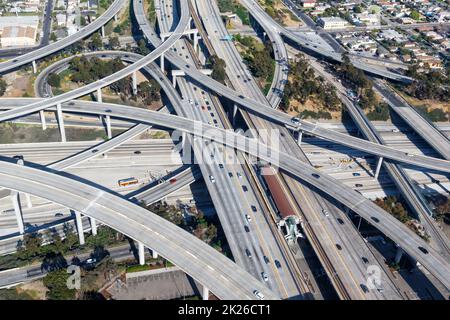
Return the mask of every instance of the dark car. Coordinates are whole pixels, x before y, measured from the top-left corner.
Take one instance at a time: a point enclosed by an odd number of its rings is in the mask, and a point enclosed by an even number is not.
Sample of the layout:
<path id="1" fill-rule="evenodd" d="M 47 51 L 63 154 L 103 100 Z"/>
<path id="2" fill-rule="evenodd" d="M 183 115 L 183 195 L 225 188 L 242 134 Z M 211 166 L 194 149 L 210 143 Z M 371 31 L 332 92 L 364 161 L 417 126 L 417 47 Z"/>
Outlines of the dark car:
<path id="1" fill-rule="evenodd" d="M 274 260 L 276 267 L 279 269 L 282 267 L 280 262 L 278 260 Z"/>

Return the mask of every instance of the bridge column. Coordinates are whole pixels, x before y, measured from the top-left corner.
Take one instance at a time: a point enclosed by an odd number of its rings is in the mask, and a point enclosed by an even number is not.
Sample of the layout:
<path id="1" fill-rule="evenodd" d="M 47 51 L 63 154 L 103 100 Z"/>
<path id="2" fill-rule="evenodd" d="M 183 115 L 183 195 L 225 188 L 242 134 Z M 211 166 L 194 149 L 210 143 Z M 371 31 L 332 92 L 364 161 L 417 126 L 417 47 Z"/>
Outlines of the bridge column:
<path id="1" fill-rule="evenodd" d="M 237 112 L 237 105 L 235 104 L 234 103 L 233 107 L 232 122 L 234 126 L 235 124 Z"/>
<path id="2" fill-rule="evenodd" d="M 94 218 L 90 218 L 91 231 L 93 236 L 96 236 L 97 234 L 97 224 L 95 219 Z"/>
<path id="3" fill-rule="evenodd" d="M 114 16 L 114 21 L 118 21 L 118 16 L 116 13 Z M 89 1 L 88 0 L 88 2 L 89 2 Z"/>
<path id="4" fill-rule="evenodd" d="M 145 248 L 143 243 L 139 242 L 138 243 L 138 247 L 139 263 L 141 265 L 145 265 Z"/>
<path id="5" fill-rule="evenodd" d="M 60 132 L 61 136 L 61 140 L 62 142 L 66 142 L 66 137 L 65 130 L 64 121 L 61 108 L 61 104 L 59 102 L 57 105 L 57 119 Z"/>
<path id="6" fill-rule="evenodd" d="M 137 93 L 137 76 L 136 72 L 133 72 L 132 75 L 132 87 L 133 95 L 136 95 Z"/>
<path id="7" fill-rule="evenodd" d="M 193 37 L 194 49 L 194 51 L 198 53 L 199 48 L 198 47 L 198 29 L 195 33 L 194 31 Z"/>
<path id="8" fill-rule="evenodd" d="M 302 135 L 304 133 L 300 130 L 298 132 L 297 142 L 300 147 L 302 140 Z"/>
<path id="9" fill-rule="evenodd" d="M 37 68 L 36 61 L 34 60 L 32 61 L 33 73 L 37 73 Z"/>
<path id="10" fill-rule="evenodd" d="M 176 87 L 176 74 L 175 76 L 172 72 L 172 84 L 175 89 Z"/>
<path id="11" fill-rule="evenodd" d="M 101 34 L 102 38 L 105 38 L 105 30 L 103 25 L 101 28 Z"/>
<path id="12" fill-rule="evenodd" d="M 83 231 L 82 218 L 81 213 L 77 211 L 72 211 L 75 215 L 76 224 L 79 240 L 80 245 L 84 245 L 85 244 L 84 229 Z"/>
<path id="13" fill-rule="evenodd" d="M 102 103 L 102 93 L 101 88 L 98 88 L 97 91 L 97 102 Z"/>
<path id="14" fill-rule="evenodd" d="M 46 130 L 47 126 L 46 125 L 46 121 L 45 117 L 44 110 L 40 110 L 40 112 L 39 112 L 42 128 L 42 130 Z"/>
<path id="15" fill-rule="evenodd" d="M 376 170 L 374 176 L 375 179 L 378 179 L 379 174 L 383 160 L 383 157 L 379 157 L 377 164 Z"/>
<path id="16" fill-rule="evenodd" d="M 158 252 L 156 250 L 152 249 L 152 257 L 153 259 L 157 259 L 158 257 Z"/>
<path id="17" fill-rule="evenodd" d="M 399 246 L 397 246 L 397 250 L 394 261 L 397 264 L 399 264 L 401 259 L 403 255 L 403 249 Z"/>
<path id="18" fill-rule="evenodd" d="M 16 217 L 17 222 L 19 231 L 20 234 L 24 234 L 24 225 L 22 211 L 20 203 L 19 193 L 16 191 L 11 191 L 11 199 L 13 204 L 14 210 Z"/>
<path id="19" fill-rule="evenodd" d="M 105 121 L 107 133 L 108 138 L 111 139 L 112 137 L 111 123 L 111 119 L 109 115 L 106 115 L 105 117 Z"/>
<path id="20" fill-rule="evenodd" d="M 164 63 L 164 54 L 163 52 L 160 56 L 160 65 L 161 69 L 164 73 L 165 70 Z"/>
<path id="21" fill-rule="evenodd" d="M 205 300 L 209 300 L 209 289 L 204 285 L 203 284 L 202 295 L 202 299 Z"/>

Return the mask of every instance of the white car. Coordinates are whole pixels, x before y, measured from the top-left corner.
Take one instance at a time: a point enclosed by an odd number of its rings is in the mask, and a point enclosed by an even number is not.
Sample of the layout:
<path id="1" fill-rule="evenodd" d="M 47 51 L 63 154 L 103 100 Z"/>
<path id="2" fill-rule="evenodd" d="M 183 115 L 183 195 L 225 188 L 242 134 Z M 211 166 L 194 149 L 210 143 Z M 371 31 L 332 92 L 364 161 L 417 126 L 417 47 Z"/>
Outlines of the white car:
<path id="1" fill-rule="evenodd" d="M 392 130 L 393 133 L 398 133 L 399 131 L 399 129 L 395 128 L 393 129 Z"/>
<path id="2" fill-rule="evenodd" d="M 251 222 L 252 219 L 251 219 L 250 215 L 246 214 L 245 217 L 248 222 Z"/>
<path id="3" fill-rule="evenodd" d="M 258 299 L 262 300 L 264 299 L 264 295 L 259 291 L 258 290 L 254 290 L 253 293 Z"/>
<path id="4" fill-rule="evenodd" d="M 214 176 L 210 175 L 209 178 L 211 182 L 211 183 L 215 183 L 215 179 Z"/>
<path id="5" fill-rule="evenodd" d="M 242 178 L 242 176 L 240 172 L 237 172 L 237 174 L 238 178 Z"/>
<path id="6" fill-rule="evenodd" d="M 327 217 L 329 216 L 329 213 L 326 209 L 322 209 L 322 213 Z"/>
<path id="7" fill-rule="evenodd" d="M 267 274 L 264 272 L 261 273 L 261 274 L 264 281 L 267 282 L 268 282 L 269 279 Z"/>

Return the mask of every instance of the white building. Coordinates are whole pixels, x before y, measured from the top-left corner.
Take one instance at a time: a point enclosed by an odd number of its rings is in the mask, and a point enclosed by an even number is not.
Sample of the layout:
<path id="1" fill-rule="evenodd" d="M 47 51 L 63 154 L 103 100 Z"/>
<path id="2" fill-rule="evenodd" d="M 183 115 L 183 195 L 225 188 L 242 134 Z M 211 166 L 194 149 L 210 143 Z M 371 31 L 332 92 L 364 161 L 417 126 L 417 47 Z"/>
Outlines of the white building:
<path id="1" fill-rule="evenodd" d="M 318 20 L 318 24 L 324 28 L 322 29 L 327 29 L 327 30 L 331 29 L 335 29 L 344 28 L 348 25 L 348 22 L 339 17 L 320 17 Z"/>
<path id="2" fill-rule="evenodd" d="M 39 20 L 39 16 L 2 16 L 0 19 L 0 38 L 1 46 L 4 47 L 31 46 L 36 44 L 36 36 L 38 28 Z"/>
<path id="3" fill-rule="evenodd" d="M 362 14 L 357 14 L 355 15 L 356 17 L 360 22 L 365 24 L 369 26 L 378 25 L 380 25 L 380 15 L 378 14 L 368 14 L 360 13 Z"/>
<path id="4" fill-rule="evenodd" d="M 61 13 L 57 13 L 59 14 L 56 14 L 57 25 L 60 27 L 62 27 L 66 26 L 66 14 Z"/>
<path id="5" fill-rule="evenodd" d="M 36 37 L 37 29 L 29 26 L 25 27 L 19 26 L 9 26 L 4 28 L 3 28 L 1 37 L 0 41 L 3 48 L 8 47 L 32 46 L 36 44 Z"/>

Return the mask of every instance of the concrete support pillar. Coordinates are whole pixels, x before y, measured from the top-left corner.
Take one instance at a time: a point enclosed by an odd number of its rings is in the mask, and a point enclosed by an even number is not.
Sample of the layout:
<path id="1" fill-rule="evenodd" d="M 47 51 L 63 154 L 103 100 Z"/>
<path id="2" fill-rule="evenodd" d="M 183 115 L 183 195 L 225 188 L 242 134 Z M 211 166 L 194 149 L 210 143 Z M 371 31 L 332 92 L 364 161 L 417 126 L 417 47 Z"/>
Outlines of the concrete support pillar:
<path id="1" fill-rule="evenodd" d="M 160 65 L 161 69 L 164 73 L 165 70 L 164 63 L 164 54 L 163 52 L 160 56 Z"/>
<path id="2" fill-rule="evenodd" d="M 83 228 L 82 221 L 81 213 L 76 211 L 75 210 L 75 215 L 77 230 L 79 238 L 80 245 L 84 245 L 85 243 L 84 232 Z"/>
<path id="3" fill-rule="evenodd" d="M 118 17 L 116 13 L 114 16 L 114 21 L 118 21 Z M 89 2 L 89 1 L 88 0 L 88 2 Z"/>
<path id="4" fill-rule="evenodd" d="M 106 115 L 105 117 L 105 121 L 107 133 L 108 138 L 111 139 L 112 137 L 111 123 L 111 119 L 109 115 Z"/>
<path id="5" fill-rule="evenodd" d="M 194 51 L 198 53 L 198 32 L 195 32 L 193 35 Z"/>
<path id="6" fill-rule="evenodd" d="M 172 83 L 174 88 L 176 88 L 176 77 L 172 72 Z"/>
<path id="7" fill-rule="evenodd" d="M 36 61 L 34 60 L 32 61 L 33 73 L 37 73 L 37 68 Z"/>
<path id="8" fill-rule="evenodd" d="M 101 34 L 102 38 L 105 38 L 105 30 L 103 25 L 101 28 Z"/>
<path id="9" fill-rule="evenodd" d="M 302 140 L 302 136 L 303 132 L 300 130 L 299 129 L 298 134 L 297 141 L 298 145 L 301 145 Z"/>
<path id="10" fill-rule="evenodd" d="M 137 93 L 137 76 L 136 72 L 133 72 L 132 75 L 132 87 L 133 95 L 136 95 Z"/>
<path id="11" fill-rule="evenodd" d="M 64 121 L 61 108 L 61 104 L 57 104 L 57 119 L 60 132 L 61 136 L 61 140 L 62 142 L 66 142 L 66 137 L 65 130 Z"/>
<path id="12" fill-rule="evenodd" d="M 232 122 L 234 126 L 235 124 L 237 112 L 237 106 L 235 103 L 233 106 L 233 109 Z"/>
<path id="13" fill-rule="evenodd" d="M 47 126 L 46 127 L 46 122 L 44 110 L 40 110 L 40 112 L 39 112 L 42 128 L 42 130 L 46 130 Z"/>
<path id="14" fill-rule="evenodd" d="M 145 265 L 145 248 L 143 243 L 139 242 L 138 243 L 138 247 L 139 263 L 141 265 Z"/>
<path id="15" fill-rule="evenodd" d="M 402 248 L 398 246 L 397 249 L 396 255 L 394 261 L 397 264 L 399 264 L 401 259 L 403 255 L 403 250 Z"/>
<path id="16" fill-rule="evenodd" d="M 383 157 L 379 157 L 377 164 L 376 170 L 374 176 L 375 179 L 378 179 L 379 174 L 381 167 L 383 159 Z"/>
<path id="17" fill-rule="evenodd" d="M 96 236 L 97 234 L 97 227 L 96 220 L 94 218 L 90 218 L 91 230 L 93 236 Z"/>
<path id="18" fill-rule="evenodd" d="M 202 295 L 202 299 L 205 300 L 209 300 L 209 290 L 204 284 L 203 286 Z"/>
<path id="19" fill-rule="evenodd" d="M 156 250 L 152 249 L 152 257 L 153 259 L 157 259 L 158 257 L 158 252 Z"/>
<path id="20" fill-rule="evenodd" d="M 11 199 L 13 204 L 14 210 L 16 217 L 17 222 L 19 231 L 20 234 L 24 234 L 24 225 L 22 211 L 20 203 L 19 193 L 16 191 L 12 191 L 11 194 Z"/>
<path id="21" fill-rule="evenodd" d="M 101 88 L 98 88 L 97 91 L 97 102 L 102 103 L 102 93 Z"/>

